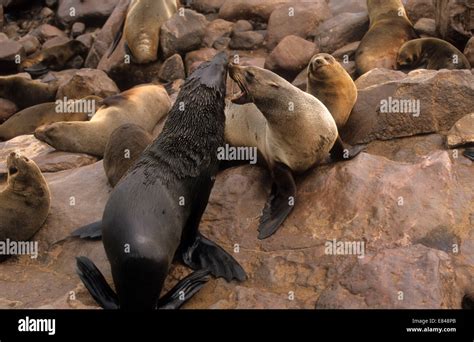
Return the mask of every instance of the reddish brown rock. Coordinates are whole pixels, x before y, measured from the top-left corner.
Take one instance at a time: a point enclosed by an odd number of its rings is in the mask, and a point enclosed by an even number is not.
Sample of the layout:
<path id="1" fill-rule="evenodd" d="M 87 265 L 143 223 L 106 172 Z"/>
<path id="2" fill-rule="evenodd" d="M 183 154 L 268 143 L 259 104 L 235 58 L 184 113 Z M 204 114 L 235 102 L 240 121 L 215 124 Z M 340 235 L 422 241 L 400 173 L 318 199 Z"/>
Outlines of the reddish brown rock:
<path id="1" fill-rule="evenodd" d="M 319 51 L 315 44 L 296 36 L 291 35 L 284 38 L 275 48 L 268 57 L 264 67 L 273 71 L 287 75 L 292 75 L 293 77 L 287 76 L 291 79 L 294 77 L 307 66 L 312 56 Z"/>
<path id="2" fill-rule="evenodd" d="M 81 69 L 75 73 L 73 77 L 59 86 L 57 93 L 56 98 L 61 99 L 65 97 L 69 99 L 79 99 L 91 95 L 95 95 L 104 98 L 119 93 L 120 91 L 114 81 L 109 78 L 106 73 L 100 70 L 90 69 Z"/>
<path id="3" fill-rule="evenodd" d="M 434 71 L 420 70 L 410 74 L 405 78 L 376 85 L 360 90 L 358 94 L 358 100 L 346 125 L 340 134 L 348 143 L 364 143 L 377 139 L 386 140 L 401 137 L 445 131 L 449 130 L 458 119 L 471 112 L 474 107 L 474 75 L 468 70 L 450 71 L 446 70 Z M 419 114 L 415 108 L 419 106 Z M 412 108 L 406 106 L 412 104 Z M 399 109 L 395 108 L 398 103 Z"/>
<path id="4" fill-rule="evenodd" d="M 453 148 L 464 145 L 470 144 L 474 144 L 474 112 L 463 117 L 455 123 L 448 133 L 446 141 L 448 147 Z"/>
<path id="5" fill-rule="evenodd" d="M 373 69 L 359 77 L 355 81 L 356 86 L 360 90 L 370 87 L 370 86 L 382 84 L 387 82 L 401 80 L 407 77 L 407 75 L 400 71 L 377 68 Z"/>
<path id="6" fill-rule="evenodd" d="M 43 44 L 42 49 L 50 48 L 56 46 L 62 45 L 65 44 L 71 40 L 70 38 L 63 36 L 60 36 L 56 37 L 49 39 Z"/>
<path id="7" fill-rule="evenodd" d="M 219 11 L 219 17 L 227 20 L 234 21 L 240 19 L 256 19 L 264 22 L 268 21 L 271 14 L 278 6 L 295 1 L 293 0 L 233 0 L 231 1 L 225 1 Z"/>
<path id="8" fill-rule="evenodd" d="M 268 26 L 267 44 L 269 49 L 273 49 L 283 38 L 289 35 L 294 35 L 306 39 L 312 35 L 320 23 L 331 17 L 331 12 L 326 1 L 322 0 L 306 3 L 290 3 L 282 5 L 273 11 L 269 19 Z"/>
<path id="9" fill-rule="evenodd" d="M 437 0 L 435 3 L 435 16 L 437 32 L 440 34 L 441 38 L 450 42 L 460 49 L 462 49 L 468 40 L 473 36 L 472 17 L 472 2 L 469 0 Z"/>
<path id="10" fill-rule="evenodd" d="M 39 41 L 35 36 L 31 35 L 26 35 L 19 39 L 18 41 L 23 47 L 27 56 L 37 51 L 41 46 L 41 45 Z"/>
<path id="11" fill-rule="evenodd" d="M 62 25 L 68 26 L 75 22 L 80 21 L 92 26 L 101 26 L 111 14 L 116 6 L 118 5 L 120 0 L 85 1 L 81 0 L 59 0 L 59 3 L 57 11 L 57 18 Z"/>
<path id="12" fill-rule="evenodd" d="M 230 48 L 236 50 L 253 50 L 258 48 L 263 43 L 264 39 L 263 35 L 255 31 L 247 31 L 243 32 L 237 32 L 233 33 L 229 45 Z"/>
<path id="13" fill-rule="evenodd" d="M 44 42 L 50 39 L 57 37 L 67 37 L 67 35 L 61 30 L 54 26 L 47 24 L 43 24 L 31 32 L 32 35 L 37 37 L 38 38 L 40 42 Z"/>
<path id="14" fill-rule="evenodd" d="M 191 3 L 191 7 L 197 11 L 203 13 L 214 13 L 218 12 L 220 7 L 223 5 L 226 0 L 193 0 Z"/>
<path id="15" fill-rule="evenodd" d="M 474 37 L 471 37 L 466 45 L 464 52 L 464 54 L 470 62 L 471 66 L 474 66 Z"/>
<path id="16" fill-rule="evenodd" d="M 210 22 L 206 29 L 202 42 L 205 47 L 211 48 L 217 40 L 223 37 L 229 37 L 234 27 L 234 23 L 221 19 L 217 19 L 211 22 Z"/>
<path id="17" fill-rule="evenodd" d="M 0 98 L 0 124 L 7 120 L 8 118 L 18 111 L 18 107 L 13 102 L 6 99 Z"/>
<path id="18" fill-rule="evenodd" d="M 4 74 L 15 73 L 18 69 L 19 63 L 18 65 L 17 61 L 22 61 L 26 56 L 25 51 L 22 45 L 16 41 L 11 40 L 7 40 L 0 44 L 0 74 Z"/>
<path id="19" fill-rule="evenodd" d="M 167 59 L 163 64 L 160 70 L 159 76 L 160 80 L 166 82 L 170 82 L 179 79 L 185 79 L 186 77 L 184 65 L 182 58 L 179 54 L 175 54 Z"/>
<path id="20" fill-rule="evenodd" d="M 202 49 L 190 52 L 186 55 L 185 60 L 185 64 L 187 75 L 189 75 L 203 62 L 211 60 L 218 52 L 217 50 L 209 48 L 204 48 Z"/>
<path id="21" fill-rule="evenodd" d="M 425 18 L 421 18 L 415 23 L 414 28 L 417 33 L 422 37 L 436 37 L 437 34 L 436 29 L 436 24 L 434 19 Z"/>
<path id="22" fill-rule="evenodd" d="M 351 0 L 337 1 L 331 0 L 333 1 L 329 1 L 329 6 L 334 16 L 347 12 L 355 13 L 366 12 L 367 10 L 367 0 Z"/>
<path id="23" fill-rule="evenodd" d="M 238 20 L 233 27 L 232 33 L 242 32 L 251 31 L 253 30 L 253 25 L 247 20 Z"/>
<path id="24" fill-rule="evenodd" d="M 321 52 L 332 53 L 338 49 L 348 44 L 356 41 L 360 41 L 367 31 L 369 22 L 368 15 L 365 11 L 358 13 L 343 13 L 331 18 L 319 25 L 315 32 L 315 41 L 319 44 Z"/>

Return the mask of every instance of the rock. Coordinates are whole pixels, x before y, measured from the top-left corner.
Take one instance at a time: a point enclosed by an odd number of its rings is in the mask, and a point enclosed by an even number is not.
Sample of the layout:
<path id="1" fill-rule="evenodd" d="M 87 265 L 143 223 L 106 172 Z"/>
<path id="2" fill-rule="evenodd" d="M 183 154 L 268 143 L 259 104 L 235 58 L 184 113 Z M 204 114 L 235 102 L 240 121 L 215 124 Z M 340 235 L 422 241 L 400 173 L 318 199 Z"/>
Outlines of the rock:
<path id="1" fill-rule="evenodd" d="M 437 0 L 435 3 L 435 16 L 437 32 L 439 33 L 441 38 L 446 40 L 453 44 L 457 47 L 462 50 L 468 40 L 473 36 L 472 25 L 472 1 L 468 0 Z"/>
<path id="2" fill-rule="evenodd" d="M 316 45 L 297 36 L 290 35 L 284 38 L 275 48 L 268 57 L 265 64 L 265 68 L 269 69 L 276 72 L 294 76 L 286 76 L 291 79 L 296 76 L 300 71 L 306 67 L 314 54 L 318 52 L 317 46 Z"/>
<path id="3" fill-rule="evenodd" d="M 75 38 L 84 33 L 86 28 L 85 24 L 81 22 L 75 22 L 72 27 L 71 30 L 71 34 L 73 38 Z"/>
<path id="4" fill-rule="evenodd" d="M 223 37 L 229 37 L 232 30 L 234 26 L 234 23 L 221 19 L 217 19 L 209 23 L 210 24 L 206 28 L 204 36 L 202 42 L 204 47 L 211 48 L 217 40 Z"/>
<path id="5" fill-rule="evenodd" d="M 367 88 L 374 85 L 377 85 L 393 81 L 401 80 L 407 77 L 407 75 L 401 71 L 385 69 L 381 68 L 377 68 L 369 71 L 358 78 L 354 81 L 359 91 L 360 90 Z"/>
<path id="6" fill-rule="evenodd" d="M 49 47 L 57 46 L 65 44 L 71 40 L 70 38 L 63 36 L 57 36 L 59 37 L 55 37 L 48 40 L 43 44 L 42 49 L 51 48 Z"/>
<path id="7" fill-rule="evenodd" d="M 217 50 L 210 48 L 204 48 L 202 49 L 190 52 L 186 55 L 185 59 L 185 63 L 187 75 L 189 75 L 203 62 L 211 60 L 218 52 Z"/>
<path id="8" fill-rule="evenodd" d="M 91 164 L 96 162 L 98 158 L 89 155 L 77 153 L 72 153 L 56 151 L 53 147 L 36 139 L 33 135 L 23 135 L 14 138 L 6 142 L 0 142 L 0 175 L 7 173 L 6 159 L 9 153 L 14 152 L 20 153 L 25 156 L 33 160 L 43 172 L 56 172 L 75 168 Z"/>
<path id="9" fill-rule="evenodd" d="M 414 26 L 415 31 L 421 36 L 426 37 L 436 37 L 437 34 L 436 29 L 436 23 L 434 19 L 426 18 L 420 18 L 416 23 Z"/>
<path id="10" fill-rule="evenodd" d="M 307 87 L 307 68 L 304 68 L 293 81 L 292 84 L 298 88 L 304 91 L 306 91 Z"/>
<path id="11" fill-rule="evenodd" d="M 216 40 L 213 45 L 213 48 L 220 51 L 227 49 L 230 43 L 231 39 L 230 37 L 221 37 Z"/>
<path id="12" fill-rule="evenodd" d="M 99 2 L 95 1 L 71 0 L 59 0 L 59 3 L 57 11 L 57 18 L 60 23 L 65 26 L 68 26 L 75 22 L 79 21 L 91 26 L 101 26 L 111 14 L 116 6 L 119 4 L 120 0 L 104 0 Z"/>
<path id="13" fill-rule="evenodd" d="M 121 25 L 126 14 L 130 0 L 121 0 L 117 5 L 112 13 L 97 35 L 86 59 L 85 63 L 85 67 L 90 68 L 96 68 L 100 61 L 103 56 L 109 48 L 114 40 L 116 33 L 121 29 Z"/>
<path id="14" fill-rule="evenodd" d="M 161 68 L 159 73 L 159 77 L 162 81 L 166 82 L 170 82 L 179 79 L 185 79 L 186 77 L 183 60 L 179 54 L 176 54 L 166 59 Z"/>
<path id="15" fill-rule="evenodd" d="M 30 35 L 27 35 L 20 38 L 18 42 L 22 45 L 25 51 L 26 55 L 29 55 L 37 51 L 41 46 L 41 45 L 38 39 L 34 36 Z"/>
<path id="16" fill-rule="evenodd" d="M 348 13 L 346 12 L 331 18 L 319 25 L 315 32 L 315 41 L 319 44 L 321 52 L 332 53 L 338 49 L 352 42 L 360 41 L 368 30 L 369 21 L 367 12 L 355 13 Z"/>
<path id="17" fill-rule="evenodd" d="M 9 40 L 9 38 L 5 33 L 1 32 L 0 33 L 0 42 L 4 42 Z"/>
<path id="18" fill-rule="evenodd" d="M 93 33 L 86 33 L 77 37 L 76 40 L 77 40 L 84 44 L 89 50 L 89 55 L 90 53 L 90 49 L 92 48 L 95 38 L 95 34 Z"/>
<path id="19" fill-rule="evenodd" d="M 67 35 L 61 30 L 56 27 L 49 24 L 42 24 L 31 32 L 31 34 L 39 39 L 39 41 L 43 43 L 48 40 L 57 37 L 67 37 Z"/>
<path id="20" fill-rule="evenodd" d="M 19 35 L 20 29 L 20 28 L 15 22 L 5 23 L 3 30 L 3 34 L 4 33 L 11 39 L 16 39 L 20 38 L 20 33 Z"/>
<path id="21" fill-rule="evenodd" d="M 410 246 L 384 250 L 384 251 L 357 261 L 356 265 L 348 272 L 337 275 L 337 281 L 332 284 L 321 294 L 316 304 L 316 309 L 335 309 L 339 308 L 350 309 L 375 309 L 380 308 L 406 309 L 415 308 L 419 309 L 456 307 L 458 300 L 456 291 L 446 291 L 455 281 L 455 276 L 452 272 L 452 261 L 447 253 L 434 249 L 428 248 L 420 244 Z"/>
<path id="22" fill-rule="evenodd" d="M 19 60 L 23 60 L 26 56 L 25 51 L 23 47 L 19 42 L 11 40 L 7 40 L 0 44 L 0 74 L 15 73 L 18 69 L 19 64 L 16 62 Z"/>
<path id="23" fill-rule="evenodd" d="M 184 9 L 184 16 L 179 13 L 174 14 L 169 20 L 162 25 L 160 32 L 160 47 L 165 58 L 169 57 L 176 53 L 185 53 L 194 50 L 200 46 L 205 33 L 206 27 L 208 23 L 204 16 L 192 10 Z"/>
<path id="24" fill-rule="evenodd" d="M 46 6 L 51 7 L 55 7 L 57 5 L 58 1 L 59 0 L 46 0 L 45 2 Z"/>
<path id="25" fill-rule="evenodd" d="M 268 26 L 267 45 L 269 49 L 273 49 L 283 38 L 289 35 L 294 35 L 306 39 L 312 34 L 313 34 L 320 23 L 331 17 L 331 12 L 327 3 L 323 0 L 321 0 L 308 3 L 289 3 L 281 6 L 273 11 L 269 19 Z"/>
<path id="26" fill-rule="evenodd" d="M 247 20 L 238 20 L 233 27 L 232 33 L 242 32 L 251 31 L 253 30 L 253 25 Z"/>
<path id="27" fill-rule="evenodd" d="M 458 119 L 471 112 L 474 107 L 474 76 L 470 71 L 464 70 L 449 71 L 445 70 L 435 71 L 422 70 L 409 74 L 406 78 L 375 85 L 358 91 L 358 100 L 347 123 L 341 133 L 341 137 L 350 144 L 365 143 L 375 139 L 386 140 L 401 137 L 445 131 L 449 130 Z M 394 106 L 399 105 L 398 109 Z"/>
<path id="28" fill-rule="evenodd" d="M 258 48 L 262 44 L 264 40 L 264 36 L 258 32 L 252 31 L 247 31 L 245 32 L 239 32 L 233 33 L 229 45 L 230 49 L 241 50 L 253 50 Z"/>
<path id="29" fill-rule="evenodd" d="M 435 19 L 435 1 L 431 0 L 407 0 L 404 5 L 406 11 L 408 16 L 412 23 L 416 23 L 419 19 L 424 18 Z"/>
<path id="30" fill-rule="evenodd" d="M 464 52 L 464 54 L 470 62 L 471 66 L 474 66 L 474 37 L 471 37 L 466 45 Z"/>
<path id="31" fill-rule="evenodd" d="M 474 144 L 474 112 L 465 116 L 458 120 L 448 133 L 447 138 L 447 146 L 450 148 L 455 148 L 459 146 L 470 144 Z"/>
<path id="32" fill-rule="evenodd" d="M 346 60 L 344 59 L 350 60 L 354 60 L 356 50 L 360 44 L 360 40 L 346 45 L 338 49 L 332 53 L 333 57 L 339 60 Z"/>
<path id="33" fill-rule="evenodd" d="M 13 102 L 6 99 L 0 98 L 0 124 L 7 120 L 11 116 L 18 111 L 18 107 Z"/>
<path id="34" fill-rule="evenodd" d="M 358 13 L 363 12 L 367 12 L 367 1 L 365 0 L 351 0 L 337 1 L 331 0 L 333 1 L 329 1 L 329 6 L 333 15 L 335 16 L 345 12 Z"/>
<path id="35" fill-rule="evenodd" d="M 49 17 L 54 17 L 54 13 L 55 14 L 53 10 L 47 7 L 43 7 L 40 12 L 40 16 L 44 19 L 48 18 Z"/>
<path id="36" fill-rule="evenodd" d="M 223 5 L 220 7 L 219 14 L 220 18 L 232 21 L 240 19 L 247 19 L 245 20 L 253 19 L 265 22 L 267 22 L 272 12 L 280 5 L 292 2 L 299 2 L 301 1 L 283 0 L 233 0 L 231 1 L 225 1 Z"/>
<path id="37" fill-rule="evenodd" d="M 116 84 L 107 75 L 107 74 L 100 70 L 90 69 L 82 69 L 77 71 L 73 77 L 70 80 L 59 86 L 56 97 L 58 99 L 62 99 L 65 97 L 69 99 L 80 99 L 86 96 L 95 95 L 104 98 L 119 93 L 120 91 Z"/>
<path id="38" fill-rule="evenodd" d="M 195 10 L 202 13 L 217 13 L 226 0 L 193 0 L 191 3 L 191 7 Z"/>

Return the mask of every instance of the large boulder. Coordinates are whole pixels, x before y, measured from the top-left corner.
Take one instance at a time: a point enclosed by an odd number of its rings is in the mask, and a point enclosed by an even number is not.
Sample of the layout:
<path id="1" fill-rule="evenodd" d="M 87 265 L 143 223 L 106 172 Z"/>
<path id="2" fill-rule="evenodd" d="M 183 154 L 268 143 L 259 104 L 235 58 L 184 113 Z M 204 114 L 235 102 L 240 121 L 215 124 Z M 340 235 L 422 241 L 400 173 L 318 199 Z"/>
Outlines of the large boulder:
<path id="1" fill-rule="evenodd" d="M 474 113 L 471 113 L 458 120 L 448 133 L 447 138 L 447 143 L 448 147 L 453 148 L 464 145 L 470 144 L 474 144 Z"/>
<path id="2" fill-rule="evenodd" d="M 469 70 L 457 70 L 453 71 L 445 70 L 436 71 L 428 70 L 418 70 L 411 73 L 405 78 L 375 85 L 359 90 L 357 102 L 347 123 L 341 132 L 341 136 L 349 143 L 365 143 L 376 139 L 387 140 L 395 138 L 445 131 L 449 130 L 457 120 L 471 112 L 474 107 L 474 76 Z"/>
<path id="3" fill-rule="evenodd" d="M 114 81 L 108 77 L 106 73 L 100 70 L 92 69 L 80 69 L 69 80 L 60 85 L 56 95 L 58 99 L 62 99 L 65 97 L 68 99 L 79 99 L 91 95 L 95 95 L 104 98 L 119 93 L 120 91 Z"/>
<path id="4" fill-rule="evenodd" d="M 474 34 L 474 27 L 472 24 L 472 1 L 468 0 L 435 0 L 436 7 L 435 10 L 435 17 L 437 30 L 441 37 L 457 46 L 461 50 L 466 43 Z"/>
<path id="5" fill-rule="evenodd" d="M 269 19 L 268 25 L 267 46 L 269 49 L 273 49 L 283 38 L 289 35 L 295 35 L 306 39 L 314 32 L 320 23 L 326 20 L 331 16 L 331 12 L 326 1 L 321 0 L 310 3 L 290 3 L 282 5 L 273 11 Z"/>
<path id="6" fill-rule="evenodd" d="M 368 30 L 369 20 L 367 12 L 351 13 L 345 12 L 331 18 L 319 25 L 314 34 L 316 42 L 319 44 L 321 52 L 332 53 L 338 49 L 348 44 L 356 41 L 360 41 Z"/>
<path id="7" fill-rule="evenodd" d="M 107 0 L 95 1 L 73 0 L 59 0 L 57 12 L 57 18 L 60 23 L 66 26 L 70 25 L 78 21 L 94 26 L 99 26 L 104 23 L 113 11 L 115 7 L 119 4 L 120 0 Z"/>

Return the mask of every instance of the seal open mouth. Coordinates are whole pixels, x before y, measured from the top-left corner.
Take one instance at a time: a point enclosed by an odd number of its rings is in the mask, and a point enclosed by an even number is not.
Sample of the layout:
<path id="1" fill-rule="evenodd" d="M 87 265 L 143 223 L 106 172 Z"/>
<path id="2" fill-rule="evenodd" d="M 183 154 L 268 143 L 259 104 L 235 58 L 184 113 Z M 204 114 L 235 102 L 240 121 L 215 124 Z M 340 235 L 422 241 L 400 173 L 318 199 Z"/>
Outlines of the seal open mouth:
<path id="1" fill-rule="evenodd" d="M 14 166 L 10 166 L 8 170 L 9 174 L 9 175 L 13 175 L 17 173 L 18 171 L 18 169 Z"/>
<path id="2" fill-rule="evenodd" d="M 239 88 L 239 93 L 233 95 L 231 99 L 232 104 L 233 103 L 242 105 L 248 103 L 253 102 L 253 99 L 252 99 L 244 81 L 242 79 L 242 75 L 239 69 L 237 69 L 238 67 L 231 64 L 229 70 L 229 74 L 232 79 L 236 82 Z"/>

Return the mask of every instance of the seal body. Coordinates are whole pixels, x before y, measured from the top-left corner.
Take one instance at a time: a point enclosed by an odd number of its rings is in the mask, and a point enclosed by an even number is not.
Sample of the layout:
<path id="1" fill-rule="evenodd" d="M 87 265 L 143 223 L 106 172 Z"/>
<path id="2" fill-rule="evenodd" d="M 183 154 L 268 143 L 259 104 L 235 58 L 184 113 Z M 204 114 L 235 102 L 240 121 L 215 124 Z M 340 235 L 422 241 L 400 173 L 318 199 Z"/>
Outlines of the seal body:
<path id="1" fill-rule="evenodd" d="M 150 134 L 140 126 L 132 124 L 127 124 L 121 126 L 114 131 L 110 137 L 105 149 L 103 163 L 104 169 L 111 186 L 115 186 L 137 159 L 145 149 L 153 140 L 152 134 Z"/>
<path id="2" fill-rule="evenodd" d="M 6 188 L 0 194 L 0 240 L 25 241 L 31 239 L 44 223 L 48 215 L 50 207 L 50 193 L 49 188 L 38 166 L 32 160 L 13 152 L 7 158 L 8 177 Z"/>
<path id="3" fill-rule="evenodd" d="M 421 38 L 408 41 L 400 48 L 397 59 L 397 68 L 401 70 L 428 69 L 436 70 L 445 69 L 471 69 L 471 65 L 465 55 L 450 43 L 446 41 L 436 38 Z"/>
<path id="4" fill-rule="evenodd" d="M 319 99 L 327 108 L 333 117 L 339 130 L 345 125 L 357 100 L 357 89 L 353 80 L 347 72 L 332 55 L 321 53 L 314 56 L 309 63 L 307 71 L 307 92 Z"/>
<path id="5" fill-rule="evenodd" d="M 20 75 L 12 75 L 10 76 L 0 76 L 0 98 L 5 98 L 15 103 L 19 109 L 22 109 L 33 106 L 37 104 L 54 101 L 58 87 L 58 82 L 56 81 L 45 83 L 38 80 L 32 80 Z"/>
<path id="6" fill-rule="evenodd" d="M 39 127 L 35 132 L 36 138 L 49 144 L 58 150 L 70 152 L 83 153 L 103 157 L 106 145 L 110 136 L 115 129 L 125 124 L 132 123 L 138 125 L 150 133 L 159 120 L 168 113 L 171 103 L 166 91 L 161 85 L 144 85 L 135 87 L 120 94 L 104 99 L 101 106 L 89 122 L 60 122 Z"/>
<path id="7" fill-rule="evenodd" d="M 370 22 L 369 30 L 364 36 L 356 52 L 355 60 L 357 74 L 361 75 L 374 68 L 380 68 L 395 69 L 398 52 L 401 46 L 407 41 L 418 37 L 407 15 L 401 0 L 368 0 L 367 4 Z"/>
<path id="8" fill-rule="evenodd" d="M 125 20 L 124 29 L 124 34 L 126 43 L 133 57 L 135 62 L 140 64 L 152 62 L 157 60 L 158 47 L 159 41 L 159 34 L 161 25 L 177 12 L 177 4 L 176 0 L 132 0 Z"/>
<path id="9" fill-rule="evenodd" d="M 176 255 L 182 258 L 185 264 L 196 270 L 206 270 L 218 277 L 224 277 L 228 280 L 245 278 L 245 273 L 238 263 L 220 247 L 208 240 L 198 232 L 199 223 L 206 206 L 218 170 L 217 149 L 224 144 L 224 105 L 227 59 L 224 53 L 220 53 L 210 62 L 203 63 L 185 82 L 171 111 L 161 134 L 143 153 L 125 176 L 113 190 L 107 203 L 102 220 L 102 237 L 106 253 L 111 265 L 114 282 L 117 292 L 118 307 L 126 309 L 152 309 L 157 307 L 160 293 L 171 263 Z M 129 253 L 124 253 L 124 247 L 129 249 Z"/>
<path id="10" fill-rule="evenodd" d="M 236 104 L 230 104 L 226 110 L 226 129 L 225 136 L 228 143 L 235 146 L 256 147 L 265 160 L 272 173 L 274 183 L 271 194 L 264 209 L 259 228 L 259 238 L 263 239 L 273 234 L 278 228 L 292 209 L 292 202 L 296 194 L 296 188 L 293 177 L 293 173 L 303 173 L 326 157 L 336 141 L 338 135 L 336 123 L 328 110 L 321 101 L 309 94 L 297 88 L 279 76 L 270 71 L 256 67 L 231 65 L 229 72 L 232 79 L 237 82 L 242 92 L 231 100 Z"/>
<path id="11" fill-rule="evenodd" d="M 58 104 L 55 102 L 49 102 L 36 105 L 25 109 L 15 114 L 2 124 L 0 126 L 0 140 L 8 140 L 20 135 L 31 134 L 40 126 L 63 121 L 87 121 L 90 115 L 95 114 L 84 111 L 66 111 L 58 110 Z M 74 105 L 80 101 L 100 101 L 101 99 L 95 96 L 91 96 L 83 99 L 74 101 Z"/>

